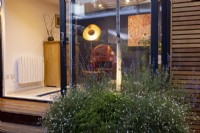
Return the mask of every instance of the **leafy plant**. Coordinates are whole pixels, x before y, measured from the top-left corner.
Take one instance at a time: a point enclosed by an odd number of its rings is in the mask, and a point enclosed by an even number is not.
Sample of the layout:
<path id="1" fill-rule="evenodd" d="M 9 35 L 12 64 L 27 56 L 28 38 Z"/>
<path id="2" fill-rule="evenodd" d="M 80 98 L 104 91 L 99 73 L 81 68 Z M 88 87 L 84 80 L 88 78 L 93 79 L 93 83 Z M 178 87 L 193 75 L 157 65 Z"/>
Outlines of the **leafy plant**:
<path id="1" fill-rule="evenodd" d="M 151 41 L 150 43 L 150 35 L 149 35 L 145 33 L 142 37 L 140 41 L 138 43 L 139 45 L 144 46 L 145 46 L 145 47 L 150 45 Z"/>
<path id="2" fill-rule="evenodd" d="M 47 131 L 51 133 L 73 132 L 74 133 L 103 133 L 101 132 L 112 133 L 116 132 L 125 133 L 129 132 L 138 133 L 150 132 L 151 133 L 165 133 L 169 132 L 182 133 L 186 133 L 190 131 L 186 120 L 188 112 L 189 106 L 183 102 L 183 97 L 177 95 L 177 92 L 174 87 L 169 84 L 168 79 L 168 74 L 166 71 L 162 72 L 158 72 L 154 76 L 149 69 L 144 69 L 135 76 L 133 76 L 131 69 L 128 73 L 130 74 L 123 73 L 123 92 L 114 92 L 109 83 L 105 84 L 102 82 L 90 82 L 89 86 L 85 85 L 81 90 L 75 90 L 70 92 L 67 96 L 61 97 L 52 104 L 43 119 L 43 124 Z"/>

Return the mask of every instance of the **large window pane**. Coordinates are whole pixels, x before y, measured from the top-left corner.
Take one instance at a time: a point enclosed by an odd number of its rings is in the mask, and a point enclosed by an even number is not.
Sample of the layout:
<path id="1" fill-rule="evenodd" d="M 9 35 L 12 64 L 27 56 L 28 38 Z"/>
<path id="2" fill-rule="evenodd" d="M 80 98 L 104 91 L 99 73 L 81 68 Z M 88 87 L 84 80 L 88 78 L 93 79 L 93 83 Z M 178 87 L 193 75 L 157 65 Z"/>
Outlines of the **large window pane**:
<path id="1" fill-rule="evenodd" d="M 94 0 L 86 1 L 76 0 L 74 7 L 74 18 L 76 21 L 76 40 L 79 45 L 80 50 L 79 55 L 80 76 L 78 77 L 84 78 L 85 75 L 98 75 L 97 72 L 102 71 L 106 72 L 111 78 L 112 80 L 116 79 L 116 24 L 116 0 L 105 1 L 107 0 Z M 150 2 L 147 0 L 133 1 L 135 0 L 126 0 L 124 1 L 120 1 L 120 39 L 120 43 L 122 54 L 122 68 L 123 72 L 128 71 L 130 68 L 136 71 L 141 68 L 142 65 L 149 65 L 150 51 L 150 26 L 151 28 Z M 101 32 L 100 37 L 95 40 L 88 40 L 84 37 L 85 31 L 91 24 L 99 27 Z M 87 35 L 92 37 L 92 35 L 95 32 L 89 29 Z M 106 53 L 107 49 L 110 53 Z"/>

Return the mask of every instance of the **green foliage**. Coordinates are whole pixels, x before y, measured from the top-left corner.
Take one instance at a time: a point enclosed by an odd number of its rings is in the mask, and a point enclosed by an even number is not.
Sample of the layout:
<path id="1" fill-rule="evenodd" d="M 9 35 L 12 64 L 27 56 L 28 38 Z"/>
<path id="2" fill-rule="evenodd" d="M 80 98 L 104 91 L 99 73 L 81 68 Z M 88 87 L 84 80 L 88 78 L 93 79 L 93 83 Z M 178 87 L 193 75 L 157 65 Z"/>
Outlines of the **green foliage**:
<path id="1" fill-rule="evenodd" d="M 127 93 L 147 93 L 147 94 L 152 92 L 152 93 L 169 90 L 173 89 L 173 86 L 170 85 L 169 79 L 169 75 L 167 70 L 157 71 L 156 75 L 155 73 L 154 75 L 153 72 L 147 68 L 143 66 L 136 75 L 135 73 L 134 75 L 133 70 L 127 70 L 127 72 L 123 74 L 123 81 L 124 91 L 127 91 Z"/>
<path id="2" fill-rule="evenodd" d="M 111 92 L 106 91 L 102 91 L 100 92 L 93 92 L 91 96 L 87 101 L 86 106 L 75 115 L 74 118 L 76 124 L 75 128 L 77 132 L 89 132 L 93 133 L 94 132 L 98 133 L 107 132 L 116 132 L 116 129 L 118 129 L 122 126 L 123 116 L 127 113 L 123 112 L 126 107 L 131 105 L 128 105 L 129 100 L 128 100 L 124 97 L 121 95 L 115 94 Z"/>
<path id="3" fill-rule="evenodd" d="M 43 119 L 43 123 L 46 128 L 47 128 L 48 132 L 53 133 L 59 133 L 68 132 L 72 131 L 73 127 L 72 119 L 73 119 L 74 114 L 76 114 L 84 105 L 86 99 L 87 99 L 89 95 L 88 93 L 73 91 L 75 92 L 71 92 L 68 96 L 61 97 L 55 101 L 54 102 L 50 107 L 48 111 L 45 115 Z"/>
<path id="4" fill-rule="evenodd" d="M 85 76 L 85 78 L 81 80 L 81 81 L 83 88 L 81 88 L 81 89 L 89 91 L 96 90 L 110 90 L 114 88 L 115 87 L 114 84 L 109 83 L 111 82 L 107 82 L 111 80 L 111 79 L 107 73 L 105 72 L 103 73 L 102 71 L 101 74 L 93 74 L 89 75 L 89 74 Z"/>
<path id="5" fill-rule="evenodd" d="M 116 132 L 123 133 L 131 132 L 136 133 L 142 133 L 146 132 L 155 133 L 185 133 L 189 132 L 188 126 L 186 120 L 187 112 L 189 106 L 179 101 L 183 101 L 182 97 L 178 96 L 177 98 L 177 91 L 174 91 L 174 89 L 168 82 L 168 73 L 164 71 L 165 72 L 159 72 L 158 71 L 156 75 L 152 75 L 148 69 L 144 69 L 140 72 L 134 77 L 130 69 L 129 74 L 123 74 L 123 91 L 119 93 L 109 89 L 110 84 L 102 82 L 89 82 L 91 83 L 88 87 L 86 83 L 85 85 L 81 90 L 71 91 L 67 96 L 61 97 L 52 104 L 43 119 L 43 124 L 47 131 L 51 133 L 60 133 L 64 132 L 69 133 L 101 133 L 103 132 L 108 133 L 112 133 Z"/>

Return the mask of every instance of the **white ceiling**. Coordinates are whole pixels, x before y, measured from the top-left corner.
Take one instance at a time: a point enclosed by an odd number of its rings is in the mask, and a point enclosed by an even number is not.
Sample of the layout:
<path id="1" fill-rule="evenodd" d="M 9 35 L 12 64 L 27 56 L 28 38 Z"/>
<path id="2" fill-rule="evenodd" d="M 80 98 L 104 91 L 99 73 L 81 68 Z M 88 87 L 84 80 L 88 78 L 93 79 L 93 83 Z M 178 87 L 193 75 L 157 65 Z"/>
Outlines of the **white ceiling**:
<path id="1" fill-rule="evenodd" d="M 123 6 L 133 5 L 141 3 L 149 2 L 151 0 L 128 0 L 131 2 L 127 3 L 126 0 L 120 0 L 120 5 Z M 101 3 L 105 5 L 106 5 L 107 8 L 114 8 L 112 7 L 116 6 L 116 0 L 90 0 L 93 1 L 97 1 L 95 3 Z M 43 0 L 52 4 L 59 5 L 59 0 Z M 95 2 L 87 2 L 89 3 L 93 3 Z"/>
<path id="2" fill-rule="evenodd" d="M 103 10 L 112 9 L 116 7 L 116 0 L 86 0 L 88 1 L 92 1 L 90 2 L 85 3 L 85 11 L 89 13 L 90 12 L 100 11 Z M 123 7 L 128 6 L 135 5 L 143 3 L 146 3 L 150 1 L 151 0 L 129 0 L 128 4 L 126 1 L 128 0 L 120 0 L 120 6 Z M 59 0 L 43 0 L 45 1 L 52 4 L 59 6 Z M 103 5 L 103 8 L 99 8 L 98 5 L 101 4 Z M 85 1 L 83 0 L 76 0 L 79 1 Z M 67 1 L 69 0 L 65 0 Z M 97 2 L 94 2 L 95 1 Z"/>
<path id="3" fill-rule="evenodd" d="M 88 13 L 99 11 L 104 10 L 112 9 L 116 8 L 116 0 L 96 0 L 96 2 L 86 3 L 85 6 L 85 12 Z M 120 0 L 120 6 L 123 7 L 131 6 L 140 4 L 144 3 L 148 3 L 150 1 L 148 0 L 130 0 L 128 1 L 130 2 L 125 2 L 129 0 L 121 0 Z M 101 8 L 97 7 L 101 4 L 103 8 Z"/>

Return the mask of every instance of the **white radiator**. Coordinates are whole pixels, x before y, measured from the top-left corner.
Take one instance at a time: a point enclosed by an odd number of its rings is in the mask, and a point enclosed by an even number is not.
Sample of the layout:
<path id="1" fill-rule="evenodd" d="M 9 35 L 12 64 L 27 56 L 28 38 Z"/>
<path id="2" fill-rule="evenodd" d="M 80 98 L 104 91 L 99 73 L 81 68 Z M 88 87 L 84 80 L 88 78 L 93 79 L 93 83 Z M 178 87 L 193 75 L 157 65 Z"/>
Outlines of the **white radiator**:
<path id="1" fill-rule="evenodd" d="M 44 79 L 44 61 L 43 57 L 35 57 L 23 56 L 18 59 L 18 83 L 21 84 L 37 82 L 45 80 Z"/>

